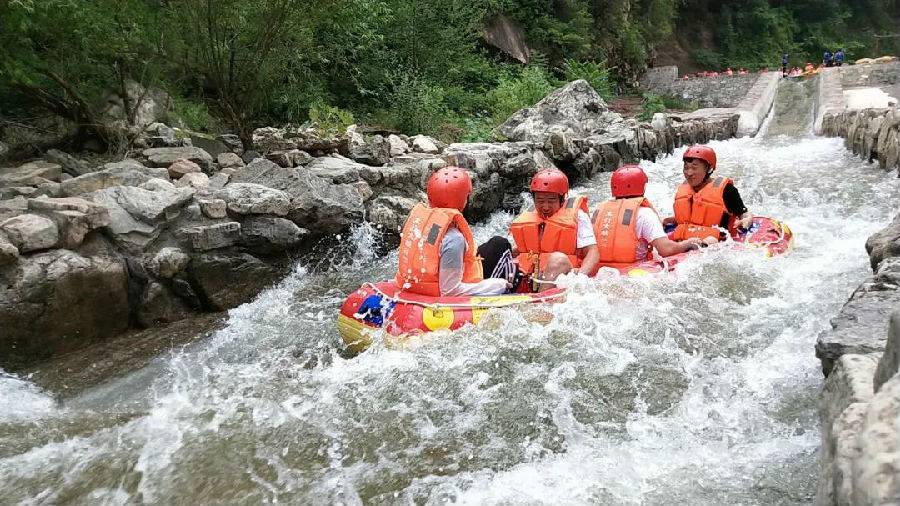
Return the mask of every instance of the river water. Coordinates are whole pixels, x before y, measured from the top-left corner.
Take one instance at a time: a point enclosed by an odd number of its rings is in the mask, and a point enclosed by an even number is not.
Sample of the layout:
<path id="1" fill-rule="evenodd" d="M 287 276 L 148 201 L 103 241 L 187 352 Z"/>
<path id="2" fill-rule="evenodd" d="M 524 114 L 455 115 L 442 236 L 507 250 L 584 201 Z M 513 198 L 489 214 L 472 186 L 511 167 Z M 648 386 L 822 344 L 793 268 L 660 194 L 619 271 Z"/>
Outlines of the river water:
<path id="1" fill-rule="evenodd" d="M 0 377 L 0 504 L 262 503 L 341 504 L 793 504 L 812 502 L 819 446 L 817 397 L 823 379 L 813 349 L 815 338 L 869 270 L 863 241 L 893 217 L 900 194 L 897 178 L 849 154 L 839 139 L 765 137 L 715 142 L 721 174 L 733 177 L 751 211 L 785 220 L 796 233 L 795 250 L 788 256 L 770 259 L 754 253 L 732 254 L 710 248 L 669 276 L 638 279 L 572 279 L 569 300 L 549 308 L 555 317 L 549 324 L 527 323 L 518 309 L 504 309 L 485 315 L 480 326 L 440 334 L 409 349 L 391 350 L 379 345 L 352 359 L 341 355 L 333 319 L 345 295 L 365 281 L 390 277 L 397 254 L 376 258 L 373 232 L 362 226 L 340 242 L 360 252 L 349 261 L 339 248 L 315 265 L 299 264 L 289 278 L 230 313 L 227 327 L 203 341 L 60 404 L 25 379 Z M 680 151 L 655 163 L 642 162 L 651 179 L 647 194 L 663 213 L 670 212 L 674 189 L 680 180 Z M 501 212 L 475 228 L 480 240 L 502 232 L 513 216 Z M 608 173 L 578 189 L 596 199 L 608 197 Z"/>

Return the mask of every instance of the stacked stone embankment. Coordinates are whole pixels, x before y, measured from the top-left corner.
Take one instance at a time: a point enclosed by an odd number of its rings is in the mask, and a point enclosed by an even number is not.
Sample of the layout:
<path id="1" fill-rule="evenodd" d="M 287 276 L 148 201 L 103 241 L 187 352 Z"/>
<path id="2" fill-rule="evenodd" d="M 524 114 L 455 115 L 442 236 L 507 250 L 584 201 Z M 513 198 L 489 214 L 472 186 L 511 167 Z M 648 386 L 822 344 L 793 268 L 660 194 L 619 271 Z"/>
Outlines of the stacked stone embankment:
<path id="1" fill-rule="evenodd" d="M 649 70 L 640 83 L 645 90 L 660 94 L 675 96 L 689 102 L 695 102 L 703 108 L 695 112 L 700 115 L 723 114 L 739 114 L 738 136 L 753 136 L 757 133 L 774 102 L 780 75 L 777 71 L 757 74 L 681 79 L 678 76 L 678 67 L 670 66 Z"/>
<path id="2" fill-rule="evenodd" d="M 353 126 L 341 135 L 325 135 L 307 128 L 260 128 L 246 152 L 235 136 L 210 137 L 152 123 L 137 140 L 139 148 L 123 160 L 95 166 L 60 152 L 47 153 L 46 159 L 0 170 L 0 344 L 0 367 L 11 370 L 111 337 L 131 327 L 162 326 L 200 312 L 226 310 L 248 301 L 265 287 L 285 275 L 297 257 L 307 251 L 315 240 L 367 221 L 394 235 L 415 203 L 424 199 L 424 183 L 433 171 L 450 163 L 464 167 L 473 173 L 474 189 L 466 215 L 474 221 L 498 209 L 518 209 L 529 178 L 541 167 L 557 165 L 576 180 L 618 167 L 623 162 L 654 158 L 680 145 L 734 137 L 739 115 L 726 112 L 680 116 L 657 115 L 649 125 L 614 114 L 585 81 L 575 81 L 553 93 L 533 107 L 518 112 L 499 128 L 511 142 L 445 145 L 427 136 L 363 135 Z"/>
<path id="3" fill-rule="evenodd" d="M 895 170 L 900 168 L 900 109 L 893 108 L 849 110 L 834 114 L 825 114 L 822 130 L 824 135 L 844 138 L 847 148 L 864 159 L 871 162 L 877 161 L 880 167 L 885 170 Z"/>
<path id="4" fill-rule="evenodd" d="M 866 244 L 874 274 L 862 283 L 831 323 L 832 329 L 818 337 L 815 354 L 820 358 L 826 379 L 823 387 L 820 412 L 822 443 L 821 469 L 816 500 L 817 505 L 855 505 L 898 504 L 900 500 L 900 344 L 900 214 L 887 228 L 869 238 Z"/>

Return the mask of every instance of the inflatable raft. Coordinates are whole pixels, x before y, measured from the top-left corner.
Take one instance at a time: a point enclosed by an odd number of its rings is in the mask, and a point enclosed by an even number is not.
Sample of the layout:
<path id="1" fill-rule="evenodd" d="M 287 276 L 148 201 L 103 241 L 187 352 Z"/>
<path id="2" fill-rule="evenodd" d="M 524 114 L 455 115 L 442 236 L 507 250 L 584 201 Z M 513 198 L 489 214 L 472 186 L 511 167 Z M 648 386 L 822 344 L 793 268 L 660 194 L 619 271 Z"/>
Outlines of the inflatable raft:
<path id="1" fill-rule="evenodd" d="M 366 349 L 372 342 L 372 331 L 383 330 L 388 345 L 401 345 L 412 337 L 441 329 L 455 330 L 469 323 L 477 324 L 485 312 L 493 308 L 540 303 L 554 303 L 564 300 L 565 289 L 555 288 L 538 293 L 514 294 L 493 296 L 433 297 L 401 291 L 392 280 L 379 283 L 366 283 L 349 295 L 343 304 L 337 319 L 337 327 L 345 346 L 352 352 L 357 353 Z M 768 217 L 755 217 L 749 230 L 734 233 L 731 241 L 716 246 L 740 250 L 761 250 L 768 256 L 782 255 L 792 248 L 793 234 L 787 225 Z M 673 270 L 678 264 L 698 252 L 692 251 L 660 259 L 617 268 L 622 274 L 635 277 Z"/>

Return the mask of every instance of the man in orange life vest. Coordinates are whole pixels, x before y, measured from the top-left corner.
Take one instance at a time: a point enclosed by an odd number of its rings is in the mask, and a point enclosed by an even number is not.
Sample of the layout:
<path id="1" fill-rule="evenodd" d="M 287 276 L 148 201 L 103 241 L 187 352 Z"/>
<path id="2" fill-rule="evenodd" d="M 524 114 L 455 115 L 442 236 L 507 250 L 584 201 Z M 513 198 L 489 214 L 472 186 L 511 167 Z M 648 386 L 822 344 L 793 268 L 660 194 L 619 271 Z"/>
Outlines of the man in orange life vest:
<path id="1" fill-rule="evenodd" d="M 510 285 L 506 279 L 495 278 L 483 279 L 481 259 L 477 254 L 470 228 L 462 213 L 472 189 L 471 178 L 466 170 L 456 167 L 445 167 L 431 175 L 426 190 L 430 206 L 419 203 L 413 208 L 402 230 L 399 252 L 399 263 L 395 281 L 402 289 L 415 293 L 434 296 L 493 295 L 504 293 Z"/>
<path id="2" fill-rule="evenodd" d="M 677 225 L 671 237 L 676 240 L 682 240 L 692 237 L 703 239 L 708 245 L 726 238 L 723 229 L 732 232 L 738 227 L 746 229 L 751 225 L 753 215 L 746 208 L 737 189 L 729 178 L 721 177 L 711 178 L 716 168 L 716 153 L 707 146 L 692 146 L 686 150 L 683 156 L 683 172 L 685 180 L 676 191 L 674 206 L 674 217 L 669 217 L 662 221 L 664 225 Z"/>
<path id="3" fill-rule="evenodd" d="M 597 269 L 599 257 L 595 238 L 588 214 L 587 200 L 583 197 L 568 197 L 569 185 L 566 175 L 557 169 L 542 169 L 536 173 L 529 186 L 534 199 L 535 209 L 522 214 L 512 222 L 510 229 L 515 245 L 511 254 L 517 256 L 518 268 L 523 274 L 530 275 L 533 281 L 554 281 L 559 275 L 574 271 L 592 275 Z M 541 283 L 535 290 L 548 288 L 549 283 Z"/>
<path id="4" fill-rule="evenodd" d="M 599 204 L 593 216 L 594 231 L 597 238 L 601 266 L 617 267 L 652 259 L 652 252 L 654 248 L 664 257 L 701 247 L 703 243 L 700 238 L 693 237 L 677 242 L 669 239 L 663 228 L 662 222 L 653 206 L 644 196 L 645 189 L 648 178 L 642 169 L 636 164 L 628 164 L 618 169 L 613 173 L 610 181 L 613 199 Z"/>

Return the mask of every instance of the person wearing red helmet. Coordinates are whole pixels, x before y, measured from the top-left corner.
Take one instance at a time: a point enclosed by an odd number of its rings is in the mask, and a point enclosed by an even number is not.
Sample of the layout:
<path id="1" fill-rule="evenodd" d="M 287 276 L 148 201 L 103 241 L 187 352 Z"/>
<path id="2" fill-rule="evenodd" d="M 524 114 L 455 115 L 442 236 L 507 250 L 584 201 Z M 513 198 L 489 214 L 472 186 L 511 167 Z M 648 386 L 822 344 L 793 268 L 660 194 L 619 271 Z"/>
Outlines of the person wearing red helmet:
<path id="1" fill-rule="evenodd" d="M 531 180 L 530 188 L 534 201 L 534 209 L 523 213 L 512 222 L 510 229 L 515 245 L 512 253 L 517 259 L 519 270 L 539 285 L 531 287 L 536 291 L 545 288 L 539 281 L 553 281 L 560 275 L 573 271 L 591 274 L 596 270 L 599 259 L 595 238 L 588 214 L 587 200 L 583 197 L 568 197 L 569 185 L 567 176 L 556 168 L 540 169 Z"/>
<path id="2" fill-rule="evenodd" d="M 430 204 L 419 203 L 412 210 L 403 227 L 398 255 L 398 268 L 395 281 L 403 290 L 430 296 L 495 295 L 504 293 L 509 286 L 508 280 L 494 278 L 484 279 L 481 260 L 477 254 L 471 230 L 462 213 L 472 189 L 471 178 L 467 171 L 458 167 L 445 167 L 435 172 L 428 181 L 426 190 Z"/>
<path id="3" fill-rule="evenodd" d="M 724 239 L 725 233 L 721 230 L 734 231 L 737 227 L 748 228 L 753 216 L 747 209 L 737 189 L 729 178 L 721 177 L 711 178 L 716 168 L 716 155 L 713 149 L 707 146 L 690 146 L 683 155 L 683 172 L 685 180 L 676 191 L 674 206 L 674 216 L 663 220 L 664 225 L 676 225 L 671 237 L 676 240 L 683 240 L 693 236 L 702 239 L 708 244 Z"/>
<path id="4" fill-rule="evenodd" d="M 599 204 L 592 218 L 595 234 L 597 238 L 601 266 L 618 267 L 652 259 L 654 249 L 664 257 L 698 248 L 704 243 L 698 238 L 691 238 L 681 241 L 674 241 L 668 238 L 658 214 L 644 194 L 648 178 L 638 164 L 627 164 L 614 171 L 610 181 L 613 199 Z"/>

